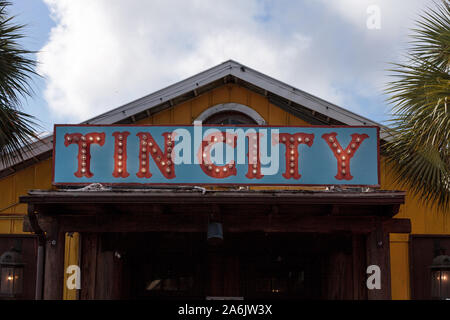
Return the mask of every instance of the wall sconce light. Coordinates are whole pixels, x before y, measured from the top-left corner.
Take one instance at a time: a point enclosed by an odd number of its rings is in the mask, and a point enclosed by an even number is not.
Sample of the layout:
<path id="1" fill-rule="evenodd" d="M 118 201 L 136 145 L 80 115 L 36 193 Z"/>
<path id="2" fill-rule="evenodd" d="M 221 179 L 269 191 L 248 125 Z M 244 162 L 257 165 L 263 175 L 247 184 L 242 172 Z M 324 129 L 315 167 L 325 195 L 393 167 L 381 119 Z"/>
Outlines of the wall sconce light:
<path id="1" fill-rule="evenodd" d="M 430 267 L 431 271 L 431 291 L 432 299 L 445 300 L 450 300 L 450 256 L 446 255 L 439 255 L 433 259 L 433 263 Z"/>
<path id="2" fill-rule="evenodd" d="M 24 265 L 22 258 L 21 249 L 21 241 L 17 240 L 13 248 L 8 251 L 4 252 L 0 257 L 0 296 L 8 298 L 14 298 L 21 295 L 23 291 L 23 287 Z"/>

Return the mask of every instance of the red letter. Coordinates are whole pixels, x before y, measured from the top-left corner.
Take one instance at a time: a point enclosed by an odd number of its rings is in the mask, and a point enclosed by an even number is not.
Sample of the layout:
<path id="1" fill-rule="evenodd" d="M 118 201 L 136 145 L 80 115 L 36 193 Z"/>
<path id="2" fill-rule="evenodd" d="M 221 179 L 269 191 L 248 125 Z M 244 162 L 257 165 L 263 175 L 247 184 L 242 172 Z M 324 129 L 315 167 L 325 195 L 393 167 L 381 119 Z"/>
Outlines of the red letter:
<path id="1" fill-rule="evenodd" d="M 72 144 L 78 144 L 78 157 L 77 155 L 78 163 L 78 170 L 73 174 L 80 179 L 83 176 L 87 176 L 85 177 L 90 178 L 94 175 L 90 170 L 90 161 L 91 157 L 90 152 L 90 148 L 91 144 L 98 144 L 103 147 L 105 140 L 105 133 L 97 133 L 95 132 L 84 135 L 80 134 L 82 133 L 65 134 L 65 141 L 64 143 L 66 147 Z"/>
<path id="2" fill-rule="evenodd" d="M 112 134 L 115 138 L 114 161 L 114 170 L 112 174 L 115 178 L 121 177 L 125 178 L 129 176 L 129 174 L 127 171 L 127 138 L 130 133 L 128 132 L 115 132 Z"/>
<path id="3" fill-rule="evenodd" d="M 248 167 L 248 171 L 246 177 L 250 179 L 257 178 L 255 179 L 260 179 L 264 176 L 261 173 L 260 153 L 259 151 L 260 147 L 259 138 L 263 135 L 260 133 L 247 133 L 248 141 L 248 145 L 249 153 L 247 154 L 249 162 Z"/>
<path id="4" fill-rule="evenodd" d="M 369 137 L 367 134 L 355 134 L 357 133 L 351 135 L 352 139 L 344 151 L 336 137 L 337 133 L 333 132 L 328 134 L 323 134 L 322 137 L 326 142 L 332 150 L 334 155 L 337 160 L 337 168 L 338 172 L 335 178 L 339 180 L 350 180 L 354 178 L 350 173 L 350 160 L 358 149 L 364 140 Z"/>
<path id="5" fill-rule="evenodd" d="M 220 179 L 228 177 L 232 175 L 236 175 L 236 169 L 235 165 L 233 161 L 227 164 L 222 166 L 218 166 L 212 163 L 211 158 L 211 150 L 214 144 L 224 142 L 229 145 L 233 148 L 235 148 L 235 139 L 236 135 L 230 134 L 226 134 L 224 131 L 219 133 L 214 133 L 209 135 L 203 140 L 198 152 L 198 157 L 201 169 L 209 176 Z"/>
<path id="6" fill-rule="evenodd" d="M 313 143 L 314 139 L 314 134 L 300 133 L 296 133 L 292 135 L 287 133 L 279 133 L 280 142 L 285 145 L 285 150 L 286 170 L 283 176 L 287 179 L 293 178 L 298 180 L 302 176 L 299 173 L 298 166 L 299 168 L 298 159 L 299 154 L 298 151 L 298 144 L 305 144 L 311 147 Z"/>
<path id="7" fill-rule="evenodd" d="M 140 178 L 150 178 L 152 175 L 149 169 L 149 154 L 153 158 L 160 171 L 167 179 L 171 179 L 175 178 L 174 166 L 171 153 L 173 148 L 174 143 L 172 139 L 172 134 L 167 132 L 163 133 L 164 139 L 165 152 L 163 153 L 151 135 L 150 133 L 140 132 L 136 135 L 140 138 L 139 166 L 139 171 L 136 175 Z"/>

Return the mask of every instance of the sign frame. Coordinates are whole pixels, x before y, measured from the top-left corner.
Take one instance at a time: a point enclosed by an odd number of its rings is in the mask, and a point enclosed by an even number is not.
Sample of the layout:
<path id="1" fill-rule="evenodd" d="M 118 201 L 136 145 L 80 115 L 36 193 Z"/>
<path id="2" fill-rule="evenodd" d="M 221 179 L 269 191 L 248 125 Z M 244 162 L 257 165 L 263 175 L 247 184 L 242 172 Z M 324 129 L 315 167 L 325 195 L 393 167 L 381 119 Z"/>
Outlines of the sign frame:
<path id="1" fill-rule="evenodd" d="M 126 187 L 142 187 L 140 188 L 163 186 L 216 186 L 229 187 L 252 186 L 260 187 L 269 186 L 292 187 L 329 187 L 334 186 L 348 188 L 360 188 L 364 187 L 373 188 L 381 188 L 380 151 L 380 126 L 360 126 L 338 125 L 256 125 L 242 124 L 244 125 L 229 125 L 201 124 L 205 128 L 238 128 L 240 127 L 257 129 L 262 128 L 324 128 L 330 129 L 337 128 L 365 128 L 363 129 L 372 128 L 376 129 L 377 159 L 376 158 L 377 174 L 377 184 L 343 184 L 332 183 L 328 184 L 286 183 L 250 183 L 223 183 L 219 182 L 209 183 L 171 183 L 149 182 L 136 183 L 136 182 L 117 182 L 112 183 L 106 182 L 55 182 L 56 129 L 58 127 L 124 127 L 164 127 L 171 128 L 194 127 L 193 124 L 186 125 L 182 124 L 168 124 L 164 125 L 150 124 L 54 124 L 53 138 L 52 141 L 53 145 L 52 156 L 52 186 L 62 187 L 85 186 L 94 183 L 99 183 L 106 186 L 121 188 Z"/>

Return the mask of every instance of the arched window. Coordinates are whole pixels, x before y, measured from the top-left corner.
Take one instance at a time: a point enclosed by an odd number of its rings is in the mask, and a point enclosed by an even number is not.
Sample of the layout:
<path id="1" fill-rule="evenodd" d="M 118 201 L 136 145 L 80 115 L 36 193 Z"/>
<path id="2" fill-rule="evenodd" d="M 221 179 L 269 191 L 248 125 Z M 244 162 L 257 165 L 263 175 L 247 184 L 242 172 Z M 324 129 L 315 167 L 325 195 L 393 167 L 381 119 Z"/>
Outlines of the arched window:
<path id="1" fill-rule="evenodd" d="M 226 103 L 224 104 L 219 104 L 209 108 L 200 114 L 195 121 L 200 121 L 204 124 L 234 125 L 263 125 L 267 122 L 254 110 L 244 105 L 235 103 Z"/>
<path id="2" fill-rule="evenodd" d="M 248 116 L 242 113 L 234 111 L 223 111 L 225 112 L 220 112 L 212 115 L 204 121 L 202 122 L 205 124 L 211 124 L 230 125 L 257 124 L 255 120 Z"/>

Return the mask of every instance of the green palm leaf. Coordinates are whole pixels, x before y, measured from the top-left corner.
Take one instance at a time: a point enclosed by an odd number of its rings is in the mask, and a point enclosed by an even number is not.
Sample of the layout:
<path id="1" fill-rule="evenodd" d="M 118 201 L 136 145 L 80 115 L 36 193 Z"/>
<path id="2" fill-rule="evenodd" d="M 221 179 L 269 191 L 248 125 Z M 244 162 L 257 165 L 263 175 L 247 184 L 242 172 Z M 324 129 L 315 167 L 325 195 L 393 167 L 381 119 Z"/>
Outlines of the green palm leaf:
<path id="1" fill-rule="evenodd" d="M 30 84 L 32 79 L 31 76 L 36 74 L 35 69 L 36 62 L 29 56 L 34 52 L 23 49 L 17 42 L 25 36 L 21 33 L 24 26 L 13 24 L 13 17 L 8 17 L 6 9 L 11 4 L 6 1 L 0 1 L 0 160 L 3 165 L 12 164 L 17 157 L 23 159 L 25 153 L 30 151 L 30 141 L 37 139 L 34 128 L 37 127 L 33 117 L 19 110 L 21 98 L 31 96 L 33 92 Z"/>
<path id="2" fill-rule="evenodd" d="M 388 83 L 386 91 L 390 96 L 388 100 L 393 106 L 393 116 L 389 141 L 385 145 L 384 151 L 389 161 L 394 167 L 397 180 L 401 185 L 407 186 L 414 192 L 419 195 L 422 201 L 431 205 L 435 203 L 444 210 L 449 210 L 450 194 L 450 56 L 450 6 L 448 1 L 442 0 L 436 7 L 423 14 L 413 30 L 412 40 L 410 44 L 410 50 L 406 57 L 407 62 L 394 64 L 391 70 L 394 81 Z"/>
<path id="3" fill-rule="evenodd" d="M 27 147 L 36 136 L 34 130 L 35 123 L 33 117 L 27 114 L 5 105 L 0 104 L 0 158 L 6 163 L 12 163 L 18 157 L 24 158 L 23 157 L 24 152 L 31 151 Z"/>

